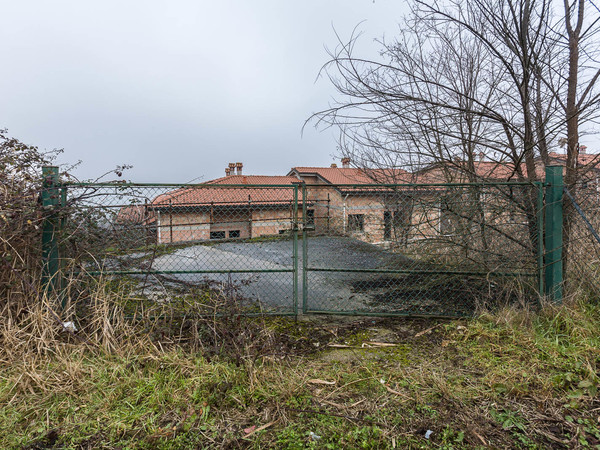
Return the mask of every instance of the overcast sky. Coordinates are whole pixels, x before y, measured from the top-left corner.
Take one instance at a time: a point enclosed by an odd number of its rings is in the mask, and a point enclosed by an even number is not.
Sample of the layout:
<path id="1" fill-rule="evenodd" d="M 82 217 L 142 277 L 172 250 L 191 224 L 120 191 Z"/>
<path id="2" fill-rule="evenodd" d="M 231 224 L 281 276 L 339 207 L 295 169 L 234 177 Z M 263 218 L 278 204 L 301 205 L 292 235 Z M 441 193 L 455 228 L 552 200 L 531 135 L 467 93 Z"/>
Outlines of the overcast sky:
<path id="1" fill-rule="evenodd" d="M 242 161 L 246 174 L 284 174 L 294 165 L 330 165 L 336 144 L 334 131 L 318 132 L 309 127 L 301 136 L 302 123 L 311 113 L 326 107 L 334 92 L 327 78 L 315 81 L 321 65 L 328 60 L 324 47 L 334 48 L 337 43 L 333 28 L 346 39 L 358 23 L 364 34 L 360 48 L 364 55 L 375 56 L 378 48 L 373 39 L 393 35 L 408 5 L 403 0 L 224 0 L 54 1 L 1 0 L 0 39 L 2 66 L 0 73 L 0 128 L 8 128 L 10 135 L 45 149 L 64 148 L 63 162 L 84 161 L 75 173 L 81 178 L 91 178 L 124 163 L 135 166 L 125 176 L 137 182 L 186 182 L 194 179 L 207 180 L 222 176 L 228 162 Z"/>

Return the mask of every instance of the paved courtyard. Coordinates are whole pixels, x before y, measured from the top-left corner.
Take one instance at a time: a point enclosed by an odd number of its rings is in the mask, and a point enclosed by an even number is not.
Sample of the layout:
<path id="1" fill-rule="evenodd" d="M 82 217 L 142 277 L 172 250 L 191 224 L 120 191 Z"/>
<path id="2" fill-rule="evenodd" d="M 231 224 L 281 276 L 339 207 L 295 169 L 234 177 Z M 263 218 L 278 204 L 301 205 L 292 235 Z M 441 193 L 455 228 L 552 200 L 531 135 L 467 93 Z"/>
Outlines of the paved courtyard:
<path id="1" fill-rule="evenodd" d="M 193 245 L 156 258 L 151 268 L 158 271 L 189 270 L 274 270 L 293 268 L 293 244 L 290 239 L 258 242 L 228 242 L 205 245 Z M 399 255 L 384 251 L 376 246 L 346 237 L 315 237 L 307 239 L 308 253 L 308 266 L 314 268 L 375 269 L 388 267 L 393 264 L 407 264 L 409 260 Z M 210 282 L 214 286 L 220 284 L 234 286 L 241 297 L 257 300 L 268 308 L 289 309 L 293 307 L 293 273 L 266 272 L 262 273 L 241 273 L 179 274 L 169 275 L 172 279 L 190 283 Z M 357 310 L 367 310 L 373 307 L 368 305 L 374 293 L 364 289 L 356 289 L 362 284 L 381 278 L 381 274 L 368 274 L 341 272 L 310 272 L 308 274 L 308 304 L 310 309 Z M 298 243 L 299 269 L 298 279 L 299 287 L 299 305 L 302 301 L 303 278 L 302 243 L 300 239 Z"/>

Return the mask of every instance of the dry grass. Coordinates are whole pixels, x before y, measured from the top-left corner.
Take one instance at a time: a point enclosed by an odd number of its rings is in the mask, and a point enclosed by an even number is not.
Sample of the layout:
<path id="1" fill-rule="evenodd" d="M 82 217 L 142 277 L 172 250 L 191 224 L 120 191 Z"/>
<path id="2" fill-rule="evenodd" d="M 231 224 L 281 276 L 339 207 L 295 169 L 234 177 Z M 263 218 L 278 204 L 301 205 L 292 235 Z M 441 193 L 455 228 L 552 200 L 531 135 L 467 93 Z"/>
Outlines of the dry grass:
<path id="1" fill-rule="evenodd" d="M 0 425 L 5 432 L 2 447 L 132 448 L 249 447 L 298 448 L 302 447 L 433 448 L 513 447 L 534 448 L 583 448 L 600 444 L 596 390 L 598 384 L 599 344 L 596 331 L 600 322 L 600 309 L 585 299 L 571 300 L 561 306 L 547 305 L 539 312 L 511 308 L 467 322 L 433 322 L 421 320 L 339 319 L 297 322 L 282 318 L 204 317 L 183 322 L 170 319 L 126 321 L 118 307 L 124 299 L 122 291 L 111 294 L 107 285 L 97 285 L 90 295 L 86 321 L 76 336 L 62 330 L 43 301 L 22 323 L 3 321 L 1 334 Z M 376 346 L 372 342 L 396 343 L 390 347 Z M 434 431 L 428 440 L 423 437 L 427 430 Z"/>

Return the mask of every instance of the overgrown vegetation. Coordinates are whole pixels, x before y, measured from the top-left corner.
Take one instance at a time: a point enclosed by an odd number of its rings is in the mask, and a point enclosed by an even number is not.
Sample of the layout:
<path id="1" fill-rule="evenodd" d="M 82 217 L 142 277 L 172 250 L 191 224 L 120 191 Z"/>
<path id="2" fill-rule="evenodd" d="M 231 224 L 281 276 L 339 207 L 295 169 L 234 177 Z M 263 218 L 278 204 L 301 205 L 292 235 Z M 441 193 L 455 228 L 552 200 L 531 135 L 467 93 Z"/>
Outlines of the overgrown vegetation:
<path id="1" fill-rule="evenodd" d="M 31 287 L 39 277 L 39 269 L 40 253 L 39 246 L 42 215 L 38 206 L 39 188 L 41 184 L 41 166 L 49 162 L 54 154 L 42 153 L 35 147 L 26 145 L 13 138 L 8 137 L 6 130 L 0 129 L 0 298 L 4 309 L 0 315 L 2 317 L 18 315 L 25 299 L 32 294 Z"/>
<path id="2" fill-rule="evenodd" d="M 98 290 L 88 312 L 90 320 L 77 339 L 57 326 L 44 308 L 34 311 L 37 327 L 3 327 L 0 384 L 0 425 L 3 448 L 186 448 L 194 447 L 233 448 L 473 448 L 490 446 L 500 448 L 593 448 L 600 444 L 598 384 L 600 306 L 583 298 L 558 307 L 546 305 L 540 314 L 512 308 L 467 322 L 385 319 L 325 319 L 247 318 L 235 313 L 221 317 L 169 318 L 128 322 L 119 318 L 119 296 Z"/>

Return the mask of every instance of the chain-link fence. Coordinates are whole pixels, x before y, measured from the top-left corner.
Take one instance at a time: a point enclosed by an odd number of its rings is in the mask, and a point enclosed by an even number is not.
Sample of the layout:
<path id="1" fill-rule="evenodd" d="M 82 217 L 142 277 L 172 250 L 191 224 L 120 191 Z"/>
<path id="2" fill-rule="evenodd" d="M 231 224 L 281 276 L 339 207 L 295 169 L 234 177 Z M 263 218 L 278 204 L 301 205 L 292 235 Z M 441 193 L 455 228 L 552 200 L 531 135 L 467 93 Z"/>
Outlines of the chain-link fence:
<path id="1" fill-rule="evenodd" d="M 69 280 L 103 279 L 111 289 L 126 291 L 127 307 L 133 315 L 157 305 L 180 305 L 181 311 L 210 312 L 216 303 L 233 302 L 245 313 L 296 314 L 300 306 L 305 313 L 385 314 L 452 316 L 470 315 L 482 307 L 492 307 L 509 302 L 529 302 L 540 297 L 542 265 L 542 184 L 517 183 L 422 185 L 312 185 L 292 182 L 286 185 L 232 185 L 218 184 L 188 185 L 78 184 L 60 185 L 61 209 L 59 243 L 63 272 Z"/>
<path id="2" fill-rule="evenodd" d="M 564 189 L 564 204 L 565 226 L 563 232 L 563 259 L 565 278 L 565 294 L 570 295 L 587 295 L 596 298 L 600 297 L 600 236 L 600 185 L 597 176 L 587 176 L 573 185 Z"/>
<path id="3" fill-rule="evenodd" d="M 64 267 L 73 275 L 103 276 L 120 289 L 126 288 L 128 298 L 133 299 L 129 306 L 133 314 L 143 307 L 148 308 L 154 303 L 181 303 L 183 309 L 193 303 L 196 309 L 199 304 L 214 305 L 217 298 L 235 301 L 245 313 L 295 314 L 297 307 L 297 255 L 298 187 L 293 185 L 191 185 L 72 184 L 62 188 L 66 194 L 60 245 Z"/>
<path id="4" fill-rule="evenodd" d="M 455 316 L 468 315 L 483 307 L 493 307 L 509 302 L 529 302 L 536 299 L 540 290 L 542 227 L 542 190 L 540 184 L 503 183 L 499 184 L 394 185 L 306 185 L 304 197 L 305 237 L 303 241 L 303 304 L 305 312 Z"/>

